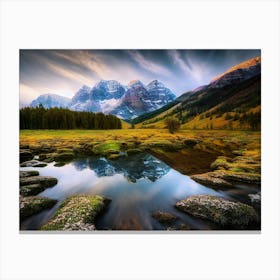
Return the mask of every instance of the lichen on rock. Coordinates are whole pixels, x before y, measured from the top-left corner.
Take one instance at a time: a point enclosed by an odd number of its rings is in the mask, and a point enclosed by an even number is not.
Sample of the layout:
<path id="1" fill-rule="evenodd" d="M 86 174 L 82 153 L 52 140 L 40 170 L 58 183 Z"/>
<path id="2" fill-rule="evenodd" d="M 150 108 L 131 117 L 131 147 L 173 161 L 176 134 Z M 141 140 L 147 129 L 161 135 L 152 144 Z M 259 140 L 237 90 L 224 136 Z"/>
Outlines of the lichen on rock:
<path id="1" fill-rule="evenodd" d="M 176 208 L 198 218 L 206 219 L 218 224 L 223 227 L 235 229 L 248 229 L 252 224 L 257 223 L 259 219 L 256 212 L 253 207 L 242 203 L 228 200 L 221 197 L 206 195 L 195 195 L 187 198 L 176 203 Z"/>

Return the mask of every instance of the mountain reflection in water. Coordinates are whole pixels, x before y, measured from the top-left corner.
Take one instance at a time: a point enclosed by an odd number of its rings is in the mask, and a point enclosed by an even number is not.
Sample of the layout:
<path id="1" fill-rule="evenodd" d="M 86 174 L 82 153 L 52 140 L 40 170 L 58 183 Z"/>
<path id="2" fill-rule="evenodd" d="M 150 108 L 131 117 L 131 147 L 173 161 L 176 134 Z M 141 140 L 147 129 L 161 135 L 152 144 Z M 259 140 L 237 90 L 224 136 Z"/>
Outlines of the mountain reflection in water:
<path id="1" fill-rule="evenodd" d="M 20 226 L 22 230 L 38 229 L 52 217 L 62 201 L 72 195 L 80 194 L 103 195 L 111 199 L 111 201 L 106 212 L 101 215 L 96 222 L 97 229 L 128 230 L 163 230 L 167 228 L 152 217 L 152 213 L 159 210 L 171 213 L 177 217 L 176 222 L 171 226 L 180 229 L 181 225 L 194 229 L 215 229 L 216 226 L 204 220 L 197 219 L 190 216 L 177 210 L 174 206 L 176 202 L 191 195 L 202 194 L 207 194 L 228 197 L 227 193 L 211 189 L 195 182 L 189 176 L 183 175 L 152 155 L 144 153 L 121 157 L 116 160 L 111 160 L 100 157 L 80 158 L 73 161 L 60 167 L 54 166 L 54 163 L 50 163 L 45 167 L 42 168 L 26 167 L 19 170 L 38 170 L 41 176 L 51 176 L 58 179 L 58 183 L 53 187 L 47 189 L 38 195 L 52 198 L 58 200 L 58 203 L 51 209 L 46 210 L 23 221 Z"/>
<path id="2" fill-rule="evenodd" d="M 111 176 L 118 174 L 123 174 L 127 180 L 134 183 L 138 180 L 142 178 L 146 178 L 153 182 L 160 178 L 166 174 L 170 171 L 170 167 L 163 162 L 157 159 L 149 154 L 142 153 L 140 154 L 132 155 L 128 158 L 126 157 L 122 157 L 117 160 L 109 160 L 105 158 L 97 158 L 77 159 L 72 162 L 76 169 L 80 171 L 84 169 L 88 168 L 94 171 L 98 177 Z"/>

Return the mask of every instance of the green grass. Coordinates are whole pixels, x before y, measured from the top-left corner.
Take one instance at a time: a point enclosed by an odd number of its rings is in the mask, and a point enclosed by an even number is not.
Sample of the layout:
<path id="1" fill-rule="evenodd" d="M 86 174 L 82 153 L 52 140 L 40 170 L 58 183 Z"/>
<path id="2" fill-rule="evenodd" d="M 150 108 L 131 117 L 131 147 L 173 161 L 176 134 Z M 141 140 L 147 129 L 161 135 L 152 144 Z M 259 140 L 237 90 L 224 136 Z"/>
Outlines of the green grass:
<path id="1" fill-rule="evenodd" d="M 116 154 L 120 152 L 121 147 L 120 143 L 116 141 L 109 140 L 105 142 L 106 143 L 96 145 L 93 149 L 93 151 L 95 154 L 107 156 L 106 155 L 112 154 Z"/>

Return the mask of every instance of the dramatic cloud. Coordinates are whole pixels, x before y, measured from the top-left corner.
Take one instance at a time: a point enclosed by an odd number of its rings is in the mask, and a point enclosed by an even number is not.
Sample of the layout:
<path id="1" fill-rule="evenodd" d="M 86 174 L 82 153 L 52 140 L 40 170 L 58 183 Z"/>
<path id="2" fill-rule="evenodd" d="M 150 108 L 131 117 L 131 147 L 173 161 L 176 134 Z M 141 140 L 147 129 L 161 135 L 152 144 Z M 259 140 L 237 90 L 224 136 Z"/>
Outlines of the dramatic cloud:
<path id="1" fill-rule="evenodd" d="M 187 91 L 208 83 L 212 78 L 228 69 L 232 66 L 245 60 L 261 54 L 259 50 L 20 50 L 20 107 L 28 104 L 39 95 L 47 93 L 52 93 L 62 95 L 71 98 L 79 88 L 85 84 L 91 87 L 101 79 L 108 80 L 113 79 L 127 85 L 131 80 L 139 79 L 146 84 L 155 79 L 162 81 L 168 87 L 178 96 Z"/>

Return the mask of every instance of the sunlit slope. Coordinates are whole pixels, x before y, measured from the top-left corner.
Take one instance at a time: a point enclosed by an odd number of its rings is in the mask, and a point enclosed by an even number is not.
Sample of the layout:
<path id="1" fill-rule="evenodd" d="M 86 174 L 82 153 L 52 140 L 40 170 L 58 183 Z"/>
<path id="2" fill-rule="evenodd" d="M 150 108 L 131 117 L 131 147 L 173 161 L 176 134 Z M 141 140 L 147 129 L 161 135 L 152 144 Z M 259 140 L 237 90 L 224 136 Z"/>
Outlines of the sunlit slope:
<path id="1" fill-rule="evenodd" d="M 244 81 L 215 88 L 205 87 L 198 91 L 190 93 L 184 96 L 183 101 L 169 109 L 157 115 L 152 118 L 148 119 L 137 125 L 137 127 L 150 128 L 164 128 L 164 119 L 169 116 L 174 116 L 180 120 L 182 128 L 193 129 L 252 129 L 256 130 L 260 129 L 261 87 L 261 75 L 257 75 Z"/>

